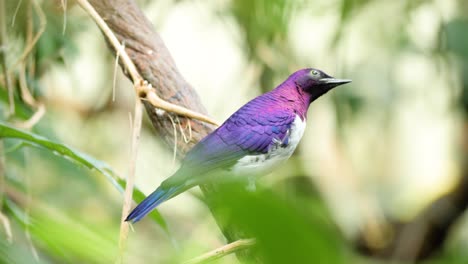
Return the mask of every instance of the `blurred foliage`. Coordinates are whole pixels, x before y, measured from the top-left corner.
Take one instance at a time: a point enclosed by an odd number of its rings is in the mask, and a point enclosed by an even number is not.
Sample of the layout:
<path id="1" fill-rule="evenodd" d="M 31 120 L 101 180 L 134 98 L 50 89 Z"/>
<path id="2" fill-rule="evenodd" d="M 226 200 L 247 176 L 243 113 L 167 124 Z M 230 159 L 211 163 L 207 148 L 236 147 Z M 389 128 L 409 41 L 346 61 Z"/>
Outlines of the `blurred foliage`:
<path id="1" fill-rule="evenodd" d="M 0 80 L 0 133 L 2 153 L 0 168 L 1 211 L 10 222 L 13 235 L 12 242 L 6 241 L 5 224 L 0 225 L 0 263 L 110 263 L 118 254 L 117 240 L 120 215 L 120 197 L 114 189 L 121 190 L 126 181 L 116 176 L 113 168 L 96 158 L 59 142 L 63 142 L 56 130 L 54 117 L 65 111 L 75 111 L 71 104 L 55 110 L 53 105 L 50 112 L 27 131 L 16 128 L 21 121 L 30 119 L 37 110 L 36 106 L 28 104 L 21 94 L 19 81 L 20 67 L 10 69 L 13 80 L 15 113 L 8 115 L 8 94 L 2 74 Z M 294 168 L 286 180 L 278 182 L 271 190 L 261 189 L 254 193 L 247 193 L 237 186 L 226 186 L 218 198 L 218 204 L 225 213 L 225 221 L 229 224 L 240 226 L 249 236 L 257 238 L 258 243 L 252 250 L 258 258 L 268 263 L 396 263 L 392 260 L 376 260 L 363 257 L 352 251 L 348 241 L 340 231 L 326 205 L 310 182 L 299 176 L 300 168 Z M 375 0 L 306 1 L 302 0 L 237 0 L 227 2 L 217 14 L 221 17 L 233 18 L 242 35 L 241 46 L 251 64 L 256 66 L 259 71 L 258 81 L 263 92 L 269 90 L 278 82 L 275 78 L 286 75 L 303 62 L 295 59 L 290 36 L 291 23 L 300 12 L 312 16 L 321 16 L 324 9 L 333 11 L 338 23 L 330 29 L 334 36 L 327 52 L 330 56 L 339 57 L 347 36 L 347 31 L 369 6 L 384 3 Z M 403 7 L 396 21 L 388 21 L 397 29 L 381 35 L 381 48 L 390 54 L 382 67 L 386 71 L 394 65 L 401 54 L 412 52 L 426 53 L 432 62 L 440 58 L 449 62 L 454 58 L 459 64 L 457 76 L 461 79 L 462 88 L 456 98 L 456 111 L 463 111 L 465 120 L 468 116 L 468 15 L 461 11 L 448 19 L 440 19 L 438 47 L 431 50 L 418 50 L 407 24 L 419 7 L 435 1 L 420 0 L 403 2 Z M 66 66 L 81 56 L 75 41 L 83 32 L 88 31 L 87 16 L 76 14 L 73 1 L 69 5 L 66 17 L 62 10 L 62 1 L 41 1 L 46 18 L 45 30 L 24 63 L 27 85 L 35 99 L 40 101 L 47 88 L 41 80 L 56 65 Z M 137 257 L 135 262 L 147 263 L 154 259 L 178 263 L 188 256 L 180 253 L 170 228 L 179 229 L 177 224 L 187 225 L 180 229 L 200 227 L 176 213 L 168 214 L 179 221 L 171 227 L 156 209 L 150 216 L 151 221 L 138 227 L 137 255 L 145 256 L 143 261 Z M 31 36 L 41 29 L 40 17 L 29 1 L 0 1 L 6 4 L 9 43 L 1 45 L 7 60 L 7 68 L 17 61 Z M 338 126 L 353 122 L 364 113 L 385 109 L 388 115 L 395 107 L 392 100 L 402 91 L 390 90 L 383 96 L 387 103 L 373 102 L 351 88 L 332 95 Z M 465 240 L 455 245 L 446 245 L 442 252 L 426 262 L 432 264 L 468 262 Z M 196 235 L 184 233 L 181 237 L 187 248 L 196 248 L 198 254 L 219 244 L 200 242 Z M 337 76 L 356 76 L 358 80 L 371 78 L 367 68 L 356 67 L 351 69 L 344 65 L 338 68 Z M 382 90 L 399 85 L 391 73 L 375 69 L 372 74 L 378 75 Z M 206 235 L 213 240 L 225 242 L 211 222 Z M 133 195 L 137 203 L 146 196 L 136 188 Z M 468 5 L 462 0 L 454 1 L 462 11 Z M 218 263 L 234 263 L 233 258 L 222 258 Z M 95 116 L 79 117 L 90 123 Z M 207 218 L 206 214 L 196 211 L 200 219 Z M 167 237 L 156 237 L 161 230 Z M 113 120 L 109 117 L 108 126 L 113 126 Z M 175 6 L 182 1 L 169 1 Z M 140 1 L 149 6 L 152 1 Z M 339 127 L 337 134 L 345 130 Z"/>
<path id="2" fill-rule="evenodd" d="M 77 150 L 75 150 L 67 146 L 49 140 L 41 136 L 33 134 L 28 132 L 22 131 L 8 125 L 0 123 L 0 138 L 5 139 L 18 139 L 21 141 L 15 145 L 14 150 L 18 149 L 25 146 L 41 147 L 53 154 L 69 160 L 78 165 L 83 166 L 91 170 L 95 170 L 106 177 L 107 181 L 113 185 L 119 192 L 123 193 L 126 181 L 117 175 L 109 165 Z M 162 217 L 156 209 L 150 215 L 150 217 L 159 224 L 167 231 L 167 225 Z M 135 187 L 133 197 L 137 203 L 141 202 L 146 196 L 137 188 Z"/>
<path id="3" fill-rule="evenodd" d="M 257 244 L 254 249 L 256 257 L 260 258 L 265 263 L 347 263 L 345 256 L 346 251 L 337 229 L 333 227 L 328 215 L 322 213 L 326 212 L 322 206 L 311 209 L 312 200 L 303 201 L 297 200 L 293 203 L 268 190 L 259 190 L 254 193 L 246 192 L 244 186 L 235 186 L 229 185 L 220 190 L 219 197 L 216 197 L 218 206 L 222 207 L 225 213 L 226 222 L 239 226 L 248 236 L 257 238 Z"/>
<path id="4" fill-rule="evenodd" d="M 81 223 L 59 211 L 52 210 L 48 207 L 42 204 L 34 204 L 35 211 L 25 214 L 22 209 L 18 207 L 12 202 L 8 202 L 7 206 L 12 212 L 15 217 L 27 232 L 26 234 L 30 234 L 42 249 L 46 251 L 53 262 L 75 262 L 98 263 L 111 262 L 114 258 L 116 254 L 115 247 L 116 240 L 112 228 L 98 228 Z M 31 255 L 27 253 L 25 256 Z"/>
<path id="5" fill-rule="evenodd" d="M 67 262 L 106 263 L 111 261 L 117 256 L 116 247 L 116 227 L 109 228 L 105 227 L 86 226 L 60 211 L 51 208 L 40 202 L 28 203 L 28 180 L 22 181 L 23 176 L 17 175 L 13 169 L 18 165 L 24 168 L 28 166 L 24 151 L 20 151 L 25 147 L 37 147 L 44 150 L 49 155 L 53 155 L 69 160 L 74 164 L 94 170 L 105 177 L 106 181 L 122 193 L 126 183 L 124 179 L 118 177 L 108 165 L 92 157 L 64 145 L 49 140 L 41 136 L 20 130 L 0 123 L 0 136 L 3 140 L 8 167 L 6 176 L 10 186 L 6 190 L 7 196 L 13 198 L 6 200 L 4 207 L 14 215 L 16 220 L 30 233 L 39 246 L 46 251 L 49 257 L 55 258 L 59 262 Z M 158 211 L 154 210 L 148 217 L 158 224 L 169 235 L 169 231 L 165 221 Z M 134 200 L 139 203 L 146 197 L 139 189 L 135 187 L 133 195 Z M 66 166 L 57 169 L 70 174 L 70 169 Z M 9 258 L 10 254 L 0 255 L 0 260 L 4 257 Z M 70 175 L 74 177 L 83 177 L 83 175 Z M 42 160 L 46 162 L 46 156 L 42 156 Z M 34 212 L 29 212 L 31 206 Z M 65 202 L 66 207 L 71 205 Z M 68 191 L 64 190 L 66 195 Z"/>
<path id="6" fill-rule="evenodd" d="M 294 15 L 296 10 L 301 6 L 303 1 L 269 0 L 260 0 L 256 1 L 242 0 L 237 1 L 232 1 L 225 12 L 226 15 L 233 16 L 245 35 L 245 48 L 250 60 L 260 66 L 260 86 L 263 92 L 270 90 L 274 85 L 274 78 L 275 74 L 288 72 L 289 67 L 287 58 L 291 57 L 291 51 L 287 39 L 290 19 Z"/>
<path id="7" fill-rule="evenodd" d="M 460 104 L 465 114 L 468 119 L 468 47 L 468 34 L 465 32 L 468 32 L 468 17 L 459 17 L 461 18 L 456 18 L 446 23 L 442 28 L 442 33 L 444 37 L 445 45 L 446 50 L 454 54 L 459 60 L 461 64 L 461 72 L 463 87 L 460 98 Z"/>
<path id="8" fill-rule="evenodd" d="M 22 103 L 21 102 L 18 97 L 15 96 L 14 100 L 15 104 L 15 115 L 14 117 L 19 119 L 24 120 L 28 119 L 32 114 L 32 110 L 27 106 Z M 6 87 L 0 87 L 0 101 L 2 102 L 0 105 L 0 109 L 1 109 L 3 113 L 7 112 L 8 106 L 9 105 L 8 100 L 8 93 L 5 88 Z"/>
<path id="9" fill-rule="evenodd" d="M 41 136 L 30 133 L 23 131 L 17 129 L 8 125 L 0 123 L 0 138 L 12 138 L 19 139 L 30 144 L 34 146 L 39 146 L 44 148 L 48 150 L 52 153 L 61 156 L 86 167 L 90 169 L 95 169 L 107 178 L 119 191 L 123 192 L 123 190 L 117 182 L 116 174 L 112 170 L 108 165 L 89 156 L 85 154 L 66 146 L 49 140 Z"/>

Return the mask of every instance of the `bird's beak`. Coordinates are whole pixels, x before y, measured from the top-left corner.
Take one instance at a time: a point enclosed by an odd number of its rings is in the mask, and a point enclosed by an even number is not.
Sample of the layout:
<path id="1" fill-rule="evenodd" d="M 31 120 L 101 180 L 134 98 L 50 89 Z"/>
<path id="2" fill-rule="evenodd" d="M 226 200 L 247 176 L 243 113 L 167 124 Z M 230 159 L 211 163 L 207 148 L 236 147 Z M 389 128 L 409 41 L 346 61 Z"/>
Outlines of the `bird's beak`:
<path id="1" fill-rule="evenodd" d="M 322 95 L 326 93 L 336 87 L 351 82 L 351 80 L 347 79 L 339 79 L 331 77 L 332 76 L 325 75 L 324 78 L 321 78 L 315 81 L 315 82 L 312 89 L 311 88 L 309 92 L 311 95 L 311 101 L 313 101 Z"/>
<path id="2" fill-rule="evenodd" d="M 322 78 L 318 81 L 321 81 L 319 82 L 326 85 L 330 85 L 334 87 L 348 83 L 352 82 L 352 80 L 348 79 L 338 79 L 331 77 L 329 78 Z"/>

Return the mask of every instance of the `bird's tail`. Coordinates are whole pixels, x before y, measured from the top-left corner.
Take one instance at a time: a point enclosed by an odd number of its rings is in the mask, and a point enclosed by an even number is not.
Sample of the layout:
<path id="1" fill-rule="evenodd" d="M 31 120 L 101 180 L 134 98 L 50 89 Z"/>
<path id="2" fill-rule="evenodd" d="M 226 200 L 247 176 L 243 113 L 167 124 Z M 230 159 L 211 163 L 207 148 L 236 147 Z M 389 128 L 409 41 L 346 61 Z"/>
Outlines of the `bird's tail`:
<path id="1" fill-rule="evenodd" d="M 132 223 L 136 223 L 149 213 L 155 208 L 162 203 L 170 198 L 179 191 L 179 187 L 171 187 L 167 189 L 160 186 L 151 194 L 147 197 L 139 204 L 137 206 L 127 217 L 124 221 L 131 221 Z"/>

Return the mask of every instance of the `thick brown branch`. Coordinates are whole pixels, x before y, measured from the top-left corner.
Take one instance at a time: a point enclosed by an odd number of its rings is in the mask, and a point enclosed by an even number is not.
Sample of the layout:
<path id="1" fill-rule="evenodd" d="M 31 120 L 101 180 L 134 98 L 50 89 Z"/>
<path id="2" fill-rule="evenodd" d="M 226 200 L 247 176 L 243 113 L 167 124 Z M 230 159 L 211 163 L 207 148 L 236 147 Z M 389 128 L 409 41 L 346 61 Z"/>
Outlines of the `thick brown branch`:
<path id="1" fill-rule="evenodd" d="M 117 55 L 116 56 L 122 58 L 122 67 L 132 81 L 138 97 L 139 97 L 143 100 L 147 100 L 153 107 L 162 109 L 169 112 L 217 125 L 215 121 L 205 115 L 196 112 L 179 105 L 170 103 L 161 99 L 156 93 L 152 86 L 145 81 L 132 60 L 127 53 L 125 47 L 117 37 L 112 30 L 87 0 L 76 0 L 81 6 L 93 19 L 102 31 L 106 38 L 106 39 Z"/>
<path id="2" fill-rule="evenodd" d="M 89 1 L 94 8 L 103 19 L 121 43 L 125 43 L 125 50 L 141 75 L 146 80 L 154 87 L 157 95 L 165 101 L 179 105 L 206 115 L 206 111 L 201 103 L 200 99 L 195 91 L 185 80 L 177 69 L 173 60 L 164 44 L 158 35 L 153 29 L 154 28 L 133 0 L 92 0 Z M 167 112 L 157 116 L 155 109 L 147 102 L 145 102 L 146 109 L 155 128 L 163 140 L 167 142 L 169 146 L 173 146 L 173 127 Z M 182 156 L 198 141 L 212 131 L 214 127 L 202 122 L 181 117 L 181 121 L 182 127 L 186 127 L 187 122 L 191 122 L 192 136 L 192 141 L 188 143 L 181 141 L 177 142 L 179 152 Z"/>
<path id="3" fill-rule="evenodd" d="M 177 69 L 173 60 L 164 44 L 157 33 L 153 29 L 152 25 L 133 0 L 91 0 L 91 4 L 113 32 L 121 43 L 125 43 L 125 50 L 141 75 L 146 80 L 154 87 L 157 95 L 165 101 L 179 105 L 205 115 L 206 111 L 201 102 L 198 96 L 191 86 L 187 83 Z M 145 106 L 152 122 L 157 131 L 163 140 L 167 142 L 171 147 L 174 144 L 173 139 L 173 131 L 170 119 L 166 116 L 158 116 L 153 106 L 146 101 Z M 214 127 L 199 121 L 190 120 L 182 117 L 181 122 L 184 128 L 187 122 L 191 122 L 193 141 L 187 144 L 181 142 L 177 142 L 179 146 L 179 153 L 184 154 L 198 141 L 212 131 Z"/>
<path id="4" fill-rule="evenodd" d="M 125 50 L 141 75 L 146 80 L 155 88 L 156 93 L 161 99 L 206 115 L 206 111 L 201 102 L 199 97 L 195 91 L 179 72 L 169 52 L 149 21 L 133 0 L 90 0 L 91 4 L 114 33 L 120 42 L 125 44 Z M 182 137 L 178 137 L 175 143 L 174 128 L 168 113 L 156 111 L 150 103 L 144 102 L 147 112 L 160 137 L 171 147 L 176 143 L 179 156 L 183 156 L 196 143 L 212 131 L 214 126 L 195 120 L 191 120 L 180 116 L 180 127 L 191 129 L 191 139 L 187 144 Z M 209 205 L 222 230 L 230 243 L 243 238 L 243 233 L 235 227 L 227 227 L 223 225 L 215 206 Z M 215 185 L 206 185 L 201 187 L 207 201 L 215 194 L 217 189 Z"/>

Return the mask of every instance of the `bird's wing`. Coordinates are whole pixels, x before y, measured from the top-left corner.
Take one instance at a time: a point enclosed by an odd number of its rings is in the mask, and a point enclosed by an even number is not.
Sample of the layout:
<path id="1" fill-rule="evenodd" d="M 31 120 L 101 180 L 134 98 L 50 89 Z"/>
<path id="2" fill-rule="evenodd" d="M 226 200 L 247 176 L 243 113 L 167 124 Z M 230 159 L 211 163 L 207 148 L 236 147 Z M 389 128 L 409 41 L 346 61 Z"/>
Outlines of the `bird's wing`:
<path id="1" fill-rule="evenodd" d="M 245 155 L 251 155 L 267 153 L 271 145 L 279 140 L 283 142 L 287 141 L 288 132 L 296 116 L 294 112 L 290 111 L 278 111 L 266 113 L 251 107 L 241 109 L 230 117 L 223 125 L 199 142 L 192 150 L 188 152 L 186 157 L 182 163 L 182 169 L 188 169 L 193 172 L 202 174 L 218 168 L 228 168 Z"/>
<path id="2" fill-rule="evenodd" d="M 166 180 L 150 195 L 131 212 L 125 221 L 137 222 L 161 203 L 197 184 L 201 183 L 206 179 L 210 172 L 220 168 L 228 168 L 245 155 L 260 154 L 267 153 L 271 145 L 279 141 L 284 142 L 288 141 L 288 132 L 295 118 L 295 113 L 290 114 L 288 111 L 280 112 L 274 111 L 274 116 L 270 113 L 266 114 L 260 111 L 254 111 L 246 112 L 252 108 L 247 107 L 241 109 L 232 116 L 221 126 L 198 143 L 193 149 L 188 152 L 186 157 L 182 162 L 181 168 L 172 176 Z"/>

